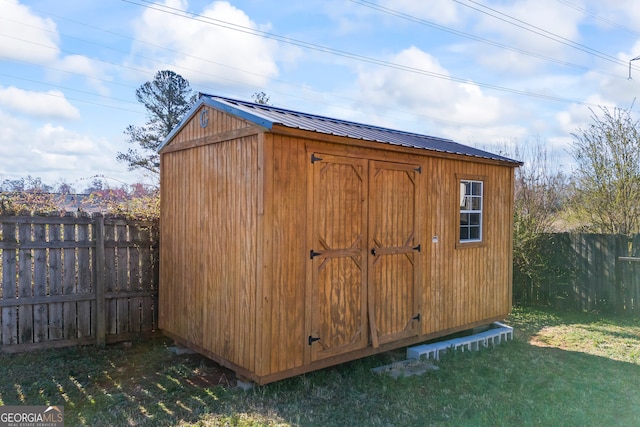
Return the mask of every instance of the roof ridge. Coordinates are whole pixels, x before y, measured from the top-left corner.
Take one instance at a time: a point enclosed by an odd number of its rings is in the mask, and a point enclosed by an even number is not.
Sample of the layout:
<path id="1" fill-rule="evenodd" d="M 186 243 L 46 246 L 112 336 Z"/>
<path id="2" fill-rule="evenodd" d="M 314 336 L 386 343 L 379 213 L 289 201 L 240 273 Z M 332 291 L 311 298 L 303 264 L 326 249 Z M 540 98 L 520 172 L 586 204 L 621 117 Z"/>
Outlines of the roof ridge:
<path id="1" fill-rule="evenodd" d="M 302 116 L 332 122 L 338 124 L 344 124 L 359 127 L 365 129 L 373 129 L 403 135 L 439 140 L 445 142 L 455 143 L 453 139 L 428 135 L 380 126 L 363 123 L 310 113 L 274 106 L 266 104 L 262 104 L 215 95 L 200 93 L 200 96 L 205 96 L 213 99 L 217 99 L 238 105 L 242 105 L 246 107 L 269 110 L 275 110 L 280 112 L 297 116 Z"/>

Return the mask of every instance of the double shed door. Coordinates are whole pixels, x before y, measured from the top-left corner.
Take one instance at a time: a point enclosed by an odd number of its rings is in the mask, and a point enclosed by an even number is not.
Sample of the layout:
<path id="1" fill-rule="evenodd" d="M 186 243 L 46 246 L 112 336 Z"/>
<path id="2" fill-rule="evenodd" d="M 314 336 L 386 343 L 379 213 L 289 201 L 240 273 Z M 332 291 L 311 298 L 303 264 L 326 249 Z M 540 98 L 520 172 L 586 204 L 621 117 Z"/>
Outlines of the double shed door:
<path id="1" fill-rule="evenodd" d="M 416 237 L 416 177 L 421 168 L 417 165 L 317 154 L 312 154 L 312 189 L 310 193 L 312 228 L 312 248 L 309 253 L 312 263 L 311 286 L 312 297 L 311 334 L 308 338 L 312 361 L 405 338 L 419 333 L 419 302 L 417 282 L 420 245 Z"/>

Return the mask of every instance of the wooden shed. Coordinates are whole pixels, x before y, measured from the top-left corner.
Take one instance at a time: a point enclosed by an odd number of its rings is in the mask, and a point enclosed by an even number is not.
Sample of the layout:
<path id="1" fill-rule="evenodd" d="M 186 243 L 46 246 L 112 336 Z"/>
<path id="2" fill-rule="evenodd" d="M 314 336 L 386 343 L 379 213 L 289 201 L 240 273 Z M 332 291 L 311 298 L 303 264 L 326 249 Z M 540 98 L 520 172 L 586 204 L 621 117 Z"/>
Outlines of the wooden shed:
<path id="1" fill-rule="evenodd" d="M 512 281 L 512 232 L 514 169 L 520 162 L 444 139 L 356 123 L 210 95 L 202 95 L 197 104 L 161 146 L 161 243 L 159 305 L 159 326 L 167 336 L 235 371 L 241 377 L 262 384 L 504 319 L 511 309 Z"/>

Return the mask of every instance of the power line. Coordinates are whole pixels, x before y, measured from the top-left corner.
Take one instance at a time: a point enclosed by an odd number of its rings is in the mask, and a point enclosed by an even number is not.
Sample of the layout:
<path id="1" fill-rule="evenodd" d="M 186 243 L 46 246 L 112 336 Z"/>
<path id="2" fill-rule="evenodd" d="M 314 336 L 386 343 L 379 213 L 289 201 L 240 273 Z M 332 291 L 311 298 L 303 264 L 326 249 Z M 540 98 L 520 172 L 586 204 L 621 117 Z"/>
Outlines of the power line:
<path id="1" fill-rule="evenodd" d="M 206 62 L 218 65 L 235 70 L 244 72 L 266 78 L 271 77 L 265 75 L 240 69 L 236 67 L 229 66 L 193 55 L 184 54 L 177 50 L 165 48 L 161 46 L 136 39 L 110 31 L 104 30 L 108 33 L 140 43 L 156 47 L 168 51 L 183 55 Z M 84 74 L 76 73 L 58 68 L 34 63 L 27 61 L 21 60 L 21 62 L 71 74 L 85 78 L 123 86 L 133 89 L 138 89 L 133 86 L 98 78 Z M 178 69 L 197 72 L 220 80 L 224 80 L 244 86 L 252 87 L 254 89 L 260 89 L 260 87 L 247 84 L 241 81 L 227 78 L 221 76 L 190 69 L 184 67 L 174 66 Z M 8 20 L 15 23 L 51 33 L 64 35 L 66 37 L 82 41 L 86 40 L 67 35 L 63 33 L 58 33 L 44 28 L 1 17 L 0 19 Z M 58 51 L 58 48 L 24 39 L 19 37 L 0 34 L 5 37 Z M 61 19 L 94 29 L 102 31 L 99 27 L 92 26 L 87 24 L 55 15 L 50 15 Z M 22 78 L 14 75 L 5 74 L 6 76 L 18 79 L 26 80 L 46 86 L 56 86 L 42 81 Z M 423 117 L 427 117 L 442 123 L 458 124 L 462 123 L 422 114 Z M 352 110 L 348 107 L 338 106 L 314 99 L 311 102 L 347 110 Z M 299 88 L 304 87 L 298 84 L 272 78 L 270 80 Z M 300 96 L 278 91 L 273 91 L 289 97 L 293 97 L 304 100 L 307 99 Z M 91 42 L 91 44 L 101 47 L 103 47 L 123 53 L 128 53 L 110 47 Z M 339 98 L 349 101 L 355 101 L 354 99 L 334 94 L 334 98 Z M 132 55 L 136 57 L 160 63 L 155 59 L 143 57 L 139 55 Z M 67 50 L 59 50 L 64 53 L 80 55 L 80 53 Z M 399 108 L 397 111 L 406 113 L 415 114 L 415 111 L 408 111 Z M 322 94 L 322 92 L 305 87 L 303 88 L 315 93 Z M 216 91 L 225 92 L 232 95 L 233 93 L 223 89 L 217 88 Z M 122 67 L 121 65 L 113 63 L 108 63 L 116 67 Z M 75 90 L 67 87 L 57 86 L 64 89 Z M 49 14 L 48 12 L 40 10 L 41 13 Z M 102 105 L 109 107 L 108 105 L 93 103 L 96 105 Z M 98 61 L 102 60 L 95 58 L 89 58 Z M 135 71 L 145 71 L 143 70 L 132 69 Z M 120 99 L 120 101 L 131 102 Z M 68 99 L 75 100 L 73 97 Z"/>
<path id="2" fill-rule="evenodd" d="M 627 65 L 627 63 L 615 57 L 592 48 L 536 26 L 519 19 L 473 0 L 466 0 L 470 3 L 477 5 L 479 7 L 474 7 L 459 0 L 453 0 L 454 2 L 509 24 L 554 41 L 595 56 L 618 65 Z M 486 11 L 487 10 L 496 13 L 494 14 Z"/>
<path id="3" fill-rule="evenodd" d="M 630 28 L 611 20 L 605 18 L 598 14 L 580 6 L 574 4 L 566 0 L 557 0 L 558 2 L 592 17 L 595 19 L 608 24 L 628 33 L 636 36 L 640 38 L 640 33 Z"/>
<path id="4" fill-rule="evenodd" d="M 102 29 L 98 27 L 47 12 L 49 11 L 33 9 L 42 13 L 76 24 L 100 31 L 139 43 L 161 49 L 179 55 L 233 70 L 267 79 L 287 85 L 299 88 L 304 86 L 298 84 L 279 79 L 275 79 L 269 76 L 251 71 L 228 65 L 186 53 L 160 45 L 141 40 L 111 31 Z M 125 54 L 129 53 L 115 48 L 58 32 L 6 18 L 0 16 L 0 20 L 4 19 L 18 24 L 54 34 L 56 35 L 61 34 L 67 38 L 77 40 Z M 175 65 L 172 68 L 194 72 L 203 75 L 208 76 L 217 80 L 222 80 L 238 85 L 251 87 L 254 89 L 260 89 L 261 87 L 248 84 L 244 81 L 232 79 L 218 74 L 214 74 Z M 6 35 L 0 34 L 2 36 L 62 52 L 69 54 L 81 55 L 80 53 L 61 49 L 47 45 L 42 44 L 11 35 Z M 105 81 L 94 77 L 52 67 L 49 67 L 38 64 L 33 64 L 47 68 L 65 72 L 90 79 Z M 139 55 L 131 54 L 131 56 L 164 65 L 162 62 L 155 59 Z M 119 64 L 107 62 L 107 64 L 117 67 L 129 68 L 134 71 L 143 72 L 147 70 L 136 69 L 131 67 L 125 67 Z M 336 96 L 349 101 L 354 101 L 354 99 L 341 96 Z M 276 91 L 274 93 L 280 93 L 286 96 L 291 96 L 290 94 Z M 98 58 L 89 58 L 96 61 L 106 62 Z M 316 93 L 321 92 L 304 87 L 306 89 Z M 316 101 L 314 102 L 332 106 L 331 104 Z M 119 84 L 134 89 L 135 87 L 129 85 Z M 218 91 L 229 92 L 223 89 L 217 89 Z M 48 83 L 40 82 L 41 84 L 45 85 Z M 298 96 L 293 96 L 297 98 L 304 99 Z M 19 61 L 28 63 L 28 61 Z"/>
<path id="5" fill-rule="evenodd" d="M 231 69 L 234 71 L 238 71 L 255 76 L 268 78 L 269 77 L 254 72 L 242 69 L 208 59 L 189 54 L 173 49 L 146 41 L 143 41 L 111 31 L 101 29 L 97 27 L 73 20 L 51 14 L 52 17 L 61 18 L 79 25 L 85 26 L 89 28 L 99 30 L 134 42 L 143 44 L 157 48 L 189 58 L 195 59 L 215 65 Z M 130 55 L 130 52 L 117 49 L 112 46 L 105 45 L 98 43 L 89 41 L 85 39 L 64 34 L 66 38 L 76 40 L 110 50 L 121 54 Z M 6 18 L 0 16 L 0 20 L 5 20 L 53 34 L 57 35 L 62 33 L 44 28 Z M 147 57 L 140 55 L 131 55 L 138 58 L 159 63 L 157 59 Z M 12 36 L 4 35 L 15 38 L 29 43 L 38 44 L 30 41 Z M 206 73 L 201 73 L 215 77 L 219 77 Z M 65 53 L 78 54 L 66 51 Z M 44 47 L 51 47 L 44 45 L 40 45 Z M 229 80 L 237 83 L 238 81 Z M 198 70 L 189 70 L 193 72 Z"/>
<path id="6" fill-rule="evenodd" d="M 568 103 L 587 105 L 593 105 L 582 101 L 576 100 L 522 90 L 510 88 L 488 83 L 484 83 L 425 70 L 349 52 L 291 38 L 251 28 L 190 12 L 164 5 L 160 5 L 148 0 L 122 0 L 122 1 L 145 8 L 204 23 L 251 35 L 279 41 L 308 49 L 363 62 L 382 66 L 464 84 L 470 84 L 489 89 L 546 100 Z"/>
<path id="7" fill-rule="evenodd" d="M 95 95 L 95 93 L 83 90 L 72 88 L 65 86 L 48 83 L 44 83 L 40 81 L 36 80 L 0 72 L 0 75 L 20 80 L 27 81 L 32 83 L 41 84 L 48 86 L 75 92 L 92 95 Z M 137 105 L 137 103 L 135 102 L 117 98 L 104 95 L 97 95 L 101 98 L 103 98 Z M 133 111 L 132 109 L 127 111 Z"/>
<path id="8" fill-rule="evenodd" d="M 520 90 L 458 78 L 443 74 L 418 69 L 343 51 L 338 50 L 315 44 L 280 36 L 275 34 L 265 32 L 192 13 L 188 13 L 176 8 L 165 6 L 158 7 L 158 5 L 149 1 L 141 0 L 154 5 L 152 6 L 126 0 L 122 0 L 128 3 L 185 18 L 220 26 L 229 29 L 297 45 L 303 47 L 349 58 L 438 78 L 445 79 L 464 84 L 474 84 L 481 87 L 549 100 L 582 104 L 588 104 L 580 101 Z M 221 66 L 267 78 L 269 77 L 205 59 L 167 48 L 144 41 L 137 40 L 105 29 L 105 32 L 176 53 L 185 56 L 212 63 Z M 176 67 L 236 83 L 245 83 L 236 80 L 214 75 L 197 70 L 189 69 L 182 67 Z M 111 65 L 131 69 L 139 72 L 146 71 L 113 63 L 96 58 L 91 58 L 97 61 L 105 62 Z M 154 59 L 136 55 L 140 58 L 160 63 L 161 62 Z M 15 37 L 5 36 L 31 43 L 33 42 Z M 123 53 L 127 53 L 107 46 L 99 45 Z M 60 50 L 66 53 L 75 54 L 75 52 Z M 79 24 L 86 25 L 77 21 L 68 20 Z M 96 44 L 85 40 L 79 39 L 88 43 Z M 285 81 L 280 82 L 287 84 L 293 84 Z M 91 27 L 102 31 L 99 27 Z M 505 46 L 498 43 L 494 45 Z M 587 66 L 582 68 L 588 70 Z"/>
<path id="9" fill-rule="evenodd" d="M 391 9 L 366 0 L 350 0 L 351 2 L 397 17 L 439 30 L 445 32 L 500 48 L 560 65 L 576 68 L 585 71 L 594 71 L 604 75 L 620 78 L 620 76 L 615 74 L 562 60 L 501 43 L 485 38 L 451 28 L 401 12 L 397 10 Z"/>
<path id="10" fill-rule="evenodd" d="M 406 67 L 399 64 L 387 63 L 393 65 L 392 68 L 396 68 L 412 72 L 416 72 L 420 74 L 424 74 L 439 78 L 443 78 L 449 80 L 464 84 L 475 84 L 479 86 L 527 96 L 532 96 L 538 98 L 552 100 L 562 102 L 568 102 L 586 105 L 593 105 L 585 102 L 550 96 L 546 94 L 539 94 L 528 92 L 514 90 L 514 89 L 497 86 L 482 84 L 468 80 L 462 79 L 458 79 L 454 77 L 442 74 L 438 76 L 433 76 L 434 73 L 425 70 L 409 69 L 412 67 Z M 269 77 L 237 68 L 236 67 L 232 67 L 192 55 L 189 55 L 176 50 L 170 49 L 145 41 L 139 40 L 110 31 L 106 30 L 62 17 L 59 18 L 81 25 L 84 25 L 91 28 L 121 37 L 129 39 L 139 43 L 145 44 L 190 57 L 215 64 L 221 66 L 234 69 L 240 71 L 249 73 L 267 78 Z M 362 56 L 362 58 L 366 58 L 366 62 L 370 62 L 376 64 L 386 66 L 385 61 L 378 60 L 373 58 L 369 58 Z M 138 71 L 148 71 L 146 70 L 141 70 L 105 61 L 95 58 L 95 60 L 105 62 L 114 66 L 132 69 Z M 437 117 L 431 117 L 432 120 L 445 123 L 454 123 L 459 124 L 459 122 L 455 122 Z M 318 45 L 315 45 L 324 52 L 332 54 L 334 51 L 341 52 L 336 50 Z M 182 12 L 180 14 L 176 13 L 171 13 L 184 18 L 193 19 L 193 17 L 183 16 L 186 12 L 173 8 L 176 11 Z M 360 55 L 343 52 L 348 58 L 357 57 L 354 59 L 363 60 L 365 59 L 356 58 Z M 232 81 L 236 83 L 240 83 L 244 86 L 252 86 L 245 83 L 230 79 L 226 79 L 215 75 L 216 78 L 221 78 L 225 80 Z M 270 79 L 273 81 L 278 81 L 288 85 L 301 86 L 294 83 L 287 82 L 282 80 Z M 146 58 L 139 55 L 132 55 L 145 59 L 160 63 L 161 62 L 151 58 Z M 333 105 L 313 99 L 312 102 L 331 106 Z M 92 44 L 112 49 L 121 53 L 122 51 L 105 46 L 94 43 Z M 202 72 L 198 70 L 192 70 L 205 75 L 214 76 L 214 75 Z M 286 93 L 283 94 L 286 96 L 293 96 L 300 99 L 304 99 L 304 98 Z M 148 6 L 127 1 L 138 6 L 146 7 Z M 62 52 L 74 54 L 76 52 L 72 52 L 61 50 Z M 405 111 L 406 113 L 410 113 L 415 115 L 415 111 Z M 345 97 L 340 97 L 344 99 L 354 101 L 353 99 Z M 195 14 L 194 15 L 209 19 L 214 19 Z M 246 27 L 241 27 L 248 30 L 257 31 Z M 420 116 L 429 117 L 428 115 L 420 114 Z M 283 37 L 273 34 L 271 35 L 275 37 Z M 371 3 L 361 0 L 361 3 Z M 92 103 L 96 105 L 103 105 L 105 104 Z M 224 24 L 225 21 L 216 20 Z M 302 41 L 297 40 L 296 42 L 307 43 Z M 226 24 L 239 26 L 235 24 L 228 23 Z M 317 91 L 307 88 L 313 92 L 317 92 Z M 178 68 L 187 69 L 183 67 L 176 67 Z M 197 20 L 202 21 L 202 19 L 194 19 Z M 83 103 L 87 101 L 79 101 Z M 82 39 L 77 40 L 86 41 Z M 357 3 L 357 1 L 351 0 Z M 146 3 L 152 3 L 147 1 Z M 87 43 L 93 43 L 87 41 Z M 68 98 L 73 100 L 73 98 Z"/>

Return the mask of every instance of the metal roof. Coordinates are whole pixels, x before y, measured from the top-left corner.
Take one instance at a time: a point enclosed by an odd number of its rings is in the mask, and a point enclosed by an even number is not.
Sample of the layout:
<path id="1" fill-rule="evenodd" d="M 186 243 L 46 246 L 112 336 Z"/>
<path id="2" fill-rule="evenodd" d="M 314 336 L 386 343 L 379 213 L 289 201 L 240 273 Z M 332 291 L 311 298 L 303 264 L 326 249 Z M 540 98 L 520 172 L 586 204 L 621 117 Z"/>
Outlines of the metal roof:
<path id="1" fill-rule="evenodd" d="M 270 130 L 276 125 L 313 132 L 387 144 L 411 148 L 415 148 L 438 152 L 462 155 L 507 162 L 518 165 L 520 162 L 509 158 L 464 145 L 449 139 L 441 138 L 396 130 L 332 118 L 285 109 L 263 104 L 258 104 L 214 95 L 200 94 L 200 100 L 192 110 L 185 118 L 184 122 L 203 104 L 229 113 L 253 122 Z M 167 143 L 185 123 L 181 123 L 165 140 L 160 149 Z"/>

